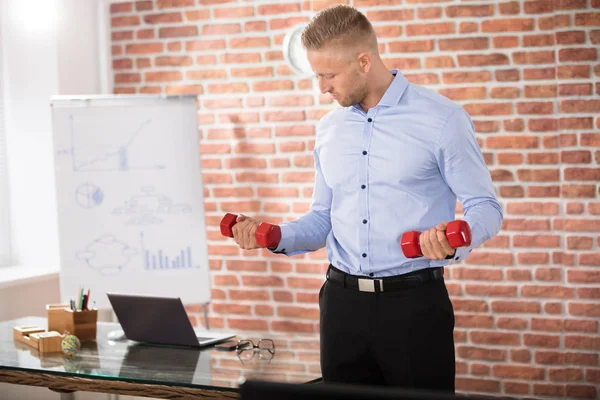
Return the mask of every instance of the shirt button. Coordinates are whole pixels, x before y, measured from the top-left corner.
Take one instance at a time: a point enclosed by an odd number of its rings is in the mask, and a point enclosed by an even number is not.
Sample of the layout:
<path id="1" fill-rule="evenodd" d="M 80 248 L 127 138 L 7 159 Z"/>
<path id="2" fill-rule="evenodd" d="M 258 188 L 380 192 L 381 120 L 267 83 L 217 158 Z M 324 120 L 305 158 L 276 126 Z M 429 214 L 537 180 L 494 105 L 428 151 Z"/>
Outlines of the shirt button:
<path id="1" fill-rule="evenodd" d="M 363 155 L 367 155 L 367 151 L 363 151 L 362 153 Z"/>
<path id="2" fill-rule="evenodd" d="M 364 223 L 362 224 L 364 224 L 368 223 L 367 222 L 366 218 L 365 220 L 364 218 L 362 222 Z"/>
<path id="3" fill-rule="evenodd" d="M 366 185 L 361 185 L 361 189 L 365 189 L 366 187 Z"/>
<path id="4" fill-rule="evenodd" d="M 365 258 L 367 257 L 367 254 L 366 253 L 362 253 L 362 257 Z"/>
<path id="5" fill-rule="evenodd" d="M 372 122 L 372 118 L 368 118 L 367 122 L 368 120 L 368 122 Z"/>
<path id="6" fill-rule="evenodd" d="M 372 276 L 370 277 L 374 276 L 374 273 L 369 273 L 369 276 Z"/>

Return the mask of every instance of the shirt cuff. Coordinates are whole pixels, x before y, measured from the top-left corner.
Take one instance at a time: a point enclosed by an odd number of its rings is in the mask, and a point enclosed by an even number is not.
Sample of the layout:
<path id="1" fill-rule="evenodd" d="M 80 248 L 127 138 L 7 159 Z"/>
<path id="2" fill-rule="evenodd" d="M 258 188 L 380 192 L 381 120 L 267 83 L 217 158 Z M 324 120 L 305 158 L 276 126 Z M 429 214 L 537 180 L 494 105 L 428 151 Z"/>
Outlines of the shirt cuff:
<path id="1" fill-rule="evenodd" d="M 470 253 L 472 251 L 472 247 L 460 247 L 462 248 L 457 248 L 453 258 L 452 259 L 453 263 L 462 261 L 467 258 L 467 257 Z"/>
<path id="2" fill-rule="evenodd" d="M 281 239 L 278 245 L 275 249 L 269 249 L 272 253 L 277 254 L 286 254 L 286 251 L 292 250 L 295 237 L 294 233 L 291 227 L 285 224 L 280 224 L 281 234 Z"/>

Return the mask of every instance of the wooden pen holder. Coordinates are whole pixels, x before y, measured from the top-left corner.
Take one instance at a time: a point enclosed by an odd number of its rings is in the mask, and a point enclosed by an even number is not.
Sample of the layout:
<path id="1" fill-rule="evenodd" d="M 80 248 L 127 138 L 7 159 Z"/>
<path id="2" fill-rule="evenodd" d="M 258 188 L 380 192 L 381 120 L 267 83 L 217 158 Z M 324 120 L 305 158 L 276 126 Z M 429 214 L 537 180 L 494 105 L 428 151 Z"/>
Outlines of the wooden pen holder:
<path id="1" fill-rule="evenodd" d="M 97 310 L 92 310 L 74 311 L 70 309 L 69 305 L 62 304 L 46 305 L 48 325 L 48 331 L 56 331 L 62 334 L 69 333 L 78 337 L 81 342 L 96 339 L 97 323 Z"/>

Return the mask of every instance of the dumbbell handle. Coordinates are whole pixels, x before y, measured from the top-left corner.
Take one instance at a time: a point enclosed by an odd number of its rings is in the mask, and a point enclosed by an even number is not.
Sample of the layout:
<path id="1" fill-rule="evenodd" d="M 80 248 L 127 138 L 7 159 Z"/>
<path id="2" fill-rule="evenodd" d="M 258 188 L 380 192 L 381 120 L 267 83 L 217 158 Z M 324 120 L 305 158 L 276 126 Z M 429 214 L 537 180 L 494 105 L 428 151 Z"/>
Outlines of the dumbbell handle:
<path id="1" fill-rule="evenodd" d="M 447 225 L 445 234 L 451 247 L 458 248 L 465 246 L 469 246 L 471 243 L 471 230 L 467 222 L 463 220 L 456 220 L 451 222 Z M 401 238 L 401 247 L 404 254 L 407 258 L 414 258 L 423 256 L 421 249 L 419 240 L 421 232 L 415 231 L 404 232 Z"/>
<path id="2" fill-rule="evenodd" d="M 279 226 L 263 222 L 259 224 L 259 225 L 256 231 L 255 236 L 258 245 L 262 247 L 274 249 L 278 246 L 281 239 L 281 230 Z M 237 215 L 235 214 L 227 213 L 223 218 L 220 224 L 220 228 L 222 235 L 233 238 L 234 237 L 232 229 L 236 223 Z"/>

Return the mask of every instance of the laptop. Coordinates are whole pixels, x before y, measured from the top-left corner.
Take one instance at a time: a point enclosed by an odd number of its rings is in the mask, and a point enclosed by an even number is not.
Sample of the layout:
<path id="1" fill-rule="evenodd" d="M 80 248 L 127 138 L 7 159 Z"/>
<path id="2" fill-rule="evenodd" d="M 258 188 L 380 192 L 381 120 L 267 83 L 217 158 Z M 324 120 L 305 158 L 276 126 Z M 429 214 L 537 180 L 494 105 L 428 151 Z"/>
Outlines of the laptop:
<path id="1" fill-rule="evenodd" d="M 235 334 L 213 332 L 203 329 L 194 329 L 190 321 L 181 299 L 177 297 L 165 297 L 115 293 L 106 293 L 126 338 L 134 341 L 165 345 L 196 347 L 203 347 L 225 341 L 236 336 Z"/>

